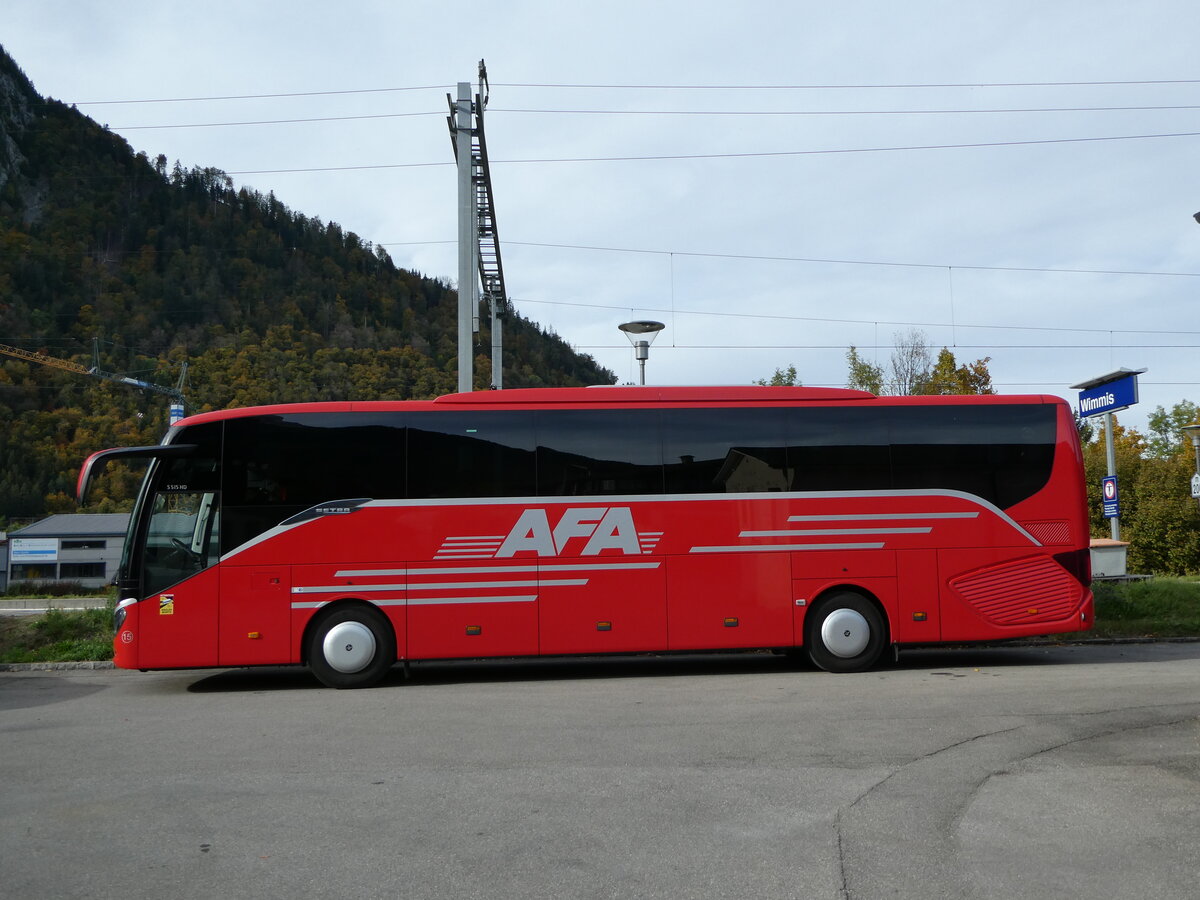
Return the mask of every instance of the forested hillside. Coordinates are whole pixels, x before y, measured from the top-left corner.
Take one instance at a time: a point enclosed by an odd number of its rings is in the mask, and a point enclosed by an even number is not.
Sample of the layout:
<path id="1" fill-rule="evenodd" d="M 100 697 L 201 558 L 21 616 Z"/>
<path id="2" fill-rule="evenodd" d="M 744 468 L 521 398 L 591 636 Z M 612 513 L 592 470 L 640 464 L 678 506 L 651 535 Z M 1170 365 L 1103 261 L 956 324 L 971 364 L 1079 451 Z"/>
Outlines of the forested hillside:
<path id="1" fill-rule="evenodd" d="M 134 153 L 124 140 L 63 103 L 41 98 L 13 60 L 0 47 L 0 343 L 91 366 L 95 338 L 101 368 L 172 386 L 187 360 L 189 411 L 281 401 L 429 398 L 456 389 L 456 292 L 442 281 L 397 268 L 381 248 L 318 217 L 291 210 L 275 196 L 238 188 L 217 168 L 189 168 Z M 72 508 L 69 499 L 80 463 L 93 449 L 158 441 L 165 425 L 167 398 L 0 354 L 0 521 Z M 612 384 L 614 375 L 526 319 L 512 315 L 505 324 L 505 386 Z M 478 357 L 476 386 L 487 387 L 488 362 Z M 490 344 L 485 325 L 478 347 Z"/>

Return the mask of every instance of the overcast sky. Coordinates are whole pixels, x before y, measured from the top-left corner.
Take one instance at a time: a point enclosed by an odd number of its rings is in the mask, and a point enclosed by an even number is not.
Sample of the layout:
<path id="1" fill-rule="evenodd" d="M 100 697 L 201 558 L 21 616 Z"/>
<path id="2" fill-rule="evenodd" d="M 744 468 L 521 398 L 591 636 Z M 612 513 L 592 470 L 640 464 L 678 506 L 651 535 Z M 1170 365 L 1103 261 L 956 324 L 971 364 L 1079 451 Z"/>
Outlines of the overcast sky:
<path id="1" fill-rule="evenodd" d="M 631 381 L 638 371 L 619 323 L 648 317 L 667 324 L 652 347 L 646 380 L 659 384 L 747 383 L 793 364 L 805 385 L 845 385 L 847 346 L 886 366 L 896 333 L 916 328 L 965 363 L 985 356 L 1001 393 L 1049 392 L 1075 400 L 1072 384 L 1120 368 L 1143 368 L 1140 405 L 1123 418 L 1140 427 L 1153 406 L 1200 399 L 1200 226 L 1191 217 L 1200 207 L 1200 5 L 1193 0 L 1069 0 L 765 2 L 365 2 L 5 0 L 0 12 L 0 41 L 43 94 L 72 103 L 153 157 L 224 169 L 236 180 L 384 246 L 397 264 L 452 281 L 457 277 L 455 172 L 446 122 L 447 96 L 485 60 L 491 83 L 486 125 L 507 287 L 516 309 Z"/>

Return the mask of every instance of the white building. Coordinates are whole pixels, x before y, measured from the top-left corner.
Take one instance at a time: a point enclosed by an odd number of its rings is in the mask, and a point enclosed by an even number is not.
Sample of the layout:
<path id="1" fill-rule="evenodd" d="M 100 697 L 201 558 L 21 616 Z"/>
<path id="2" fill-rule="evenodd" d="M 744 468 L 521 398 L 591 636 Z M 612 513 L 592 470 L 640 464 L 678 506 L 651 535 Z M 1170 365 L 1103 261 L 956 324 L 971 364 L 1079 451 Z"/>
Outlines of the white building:
<path id="1" fill-rule="evenodd" d="M 54 514 L 32 525 L 7 533 L 6 552 L 3 558 L 7 584 L 31 582 L 35 584 L 56 581 L 78 582 L 86 587 L 102 587 L 114 579 L 122 554 L 129 515 L 123 514 Z"/>

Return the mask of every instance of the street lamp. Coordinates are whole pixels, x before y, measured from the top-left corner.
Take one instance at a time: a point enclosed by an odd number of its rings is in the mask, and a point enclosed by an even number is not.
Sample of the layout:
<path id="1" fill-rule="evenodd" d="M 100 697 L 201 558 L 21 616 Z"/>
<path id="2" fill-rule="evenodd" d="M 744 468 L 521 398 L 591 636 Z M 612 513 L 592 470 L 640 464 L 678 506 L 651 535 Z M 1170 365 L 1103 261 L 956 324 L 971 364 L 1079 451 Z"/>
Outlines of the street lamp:
<path id="1" fill-rule="evenodd" d="M 639 320 L 621 324 L 617 327 L 625 334 L 635 349 L 635 357 L 640 363 L 640 384 L 645 386 L 645 365 L 649 352 L 649 347 L 658 333 L 664 329 L 665 325 L 661 322 L 649 320 Z"/>

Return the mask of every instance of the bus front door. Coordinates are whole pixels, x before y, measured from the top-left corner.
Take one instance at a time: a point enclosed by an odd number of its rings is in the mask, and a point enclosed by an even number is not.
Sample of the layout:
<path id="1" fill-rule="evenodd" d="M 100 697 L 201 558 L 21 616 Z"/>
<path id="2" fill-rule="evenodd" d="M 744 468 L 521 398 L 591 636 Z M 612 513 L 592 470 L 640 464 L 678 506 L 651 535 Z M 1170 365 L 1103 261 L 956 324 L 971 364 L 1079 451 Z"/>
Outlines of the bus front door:
<path id="1" fill-rule="evenodd" d="M 217 635 L 219 580 L 217 567 L 219 506 L 216 492 L 166 489 L 155 492 L 142 555 L 142 575 L 143 595 L 138 618 L 136 657 L 139 668 L 180 668 L 217 665 Z"/>

